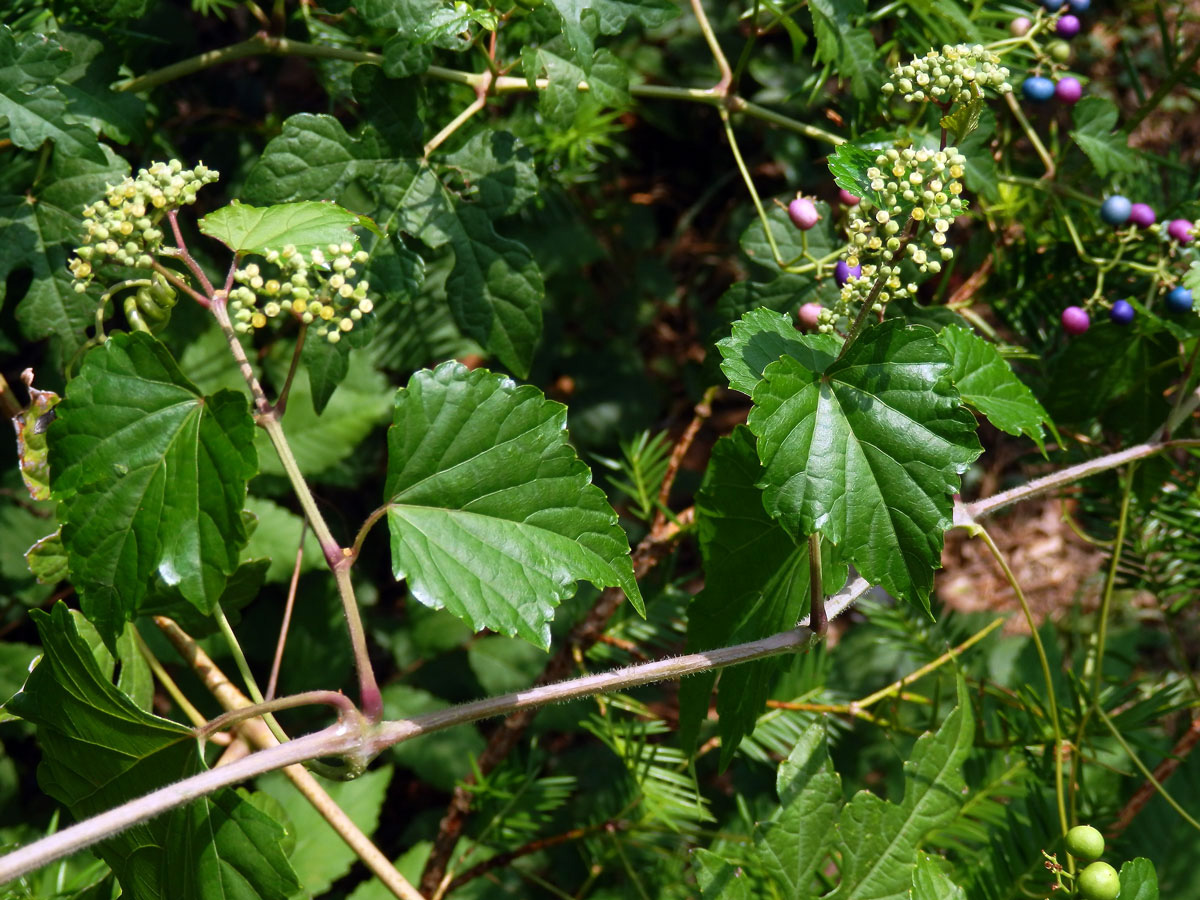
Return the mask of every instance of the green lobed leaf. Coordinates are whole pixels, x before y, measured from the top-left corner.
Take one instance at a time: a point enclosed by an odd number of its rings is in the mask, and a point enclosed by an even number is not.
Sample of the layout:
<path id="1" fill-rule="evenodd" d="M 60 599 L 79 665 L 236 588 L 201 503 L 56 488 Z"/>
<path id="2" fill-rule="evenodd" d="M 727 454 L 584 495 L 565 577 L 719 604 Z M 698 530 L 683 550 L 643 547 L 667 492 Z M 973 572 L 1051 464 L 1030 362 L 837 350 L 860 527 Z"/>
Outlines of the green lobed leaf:
<path id="1" fill-rule="evenodd" d="M 723 855 L 698 847 L 692 854 L 693 867 L 703 900 L 751 900 L 751 885 L 740 869 L 726 861 Z"/>
<path id="2" fill-rule="evenodd" d="M 390 230 L 395 225 L 433 249 L 446 248 L 454 253 L 454 267 L 446 281 L 447 298 L 456 322 L 465 335 L 476 340 L 516 375 L 526 376 L 542 327 L 541 297 L 545 294 L 540 272 L 526 246 L 498 235 L 486 210 L 455 198 L 425 161 L 418 158 L 400 158 L 369 128 L 359 139 L 352 139 L 333 117 L 302 114 L 288 119 L 280 136 L 271 141 L 248 177 L 246 193 L 255 201 L 277 202 L 323 196 L 350 205 L 362 202 L 362 184 L 378 185 L 373 202 L 374 218 Z"/>
<path id="3" fill-rule="evenodd" d="M 488 130 L 477 133 L 458 150 L 444 158 L 445 164 L 457 172 L 465 184 L 463 199 L 477 203 L 479 208 L 495 219 L 513 214 L 538 195 L 538 178 L 534 169 L 532 152 L 509 132 Z"/>
<path id="4" fill-rule="evenodd" d="M 125 621 L 136 616 L 156 583 L 174 589 L 199 612 L 210 613 L 235 567 L 246 535 L 241 516 L 246 481 L 257 472 L 253 424 L 244 395 L 225 390 L 206 397 L 185 377 L 164 346 L 148 334 L 116 334 L 88 354 L 57 408 L 58 416 L 48 432 L 53 489 L 61 501 L 62 539 L 84 612 L 111 644 Z"/>
<path id="5" fill-rule="evenodd" d="M 798 360 L 804 367 L 814 371 L 823 371 L 834 361 L 841 347 L 841 341 L 833 335 L 804 335 L 797 331 L 789 315 L 781 315 L 764 308 L 748 311 L 733 325 L 731 335 L 716 344 L 722 356 L 721 370 L 727 376 L 731 388 L 750 396 L 762 377 L 763 369 L 783 356 L 790 356 Z"/>
<path id="6" fill-rule="evenodd" d="M 349 242 L 357 248 L 358 240 L 351 227 L 356 225 L 365 226 L 367 219 L 329 202 L 307 201 L 288 203 L 259 208 L 235 200 L 198 220 L 198 227 L 202 233 L 221 242 L 237 254 L 253 253 L 264 254 L 269 250 L 281 250 L 289 243 L 304 255 L 315 249 L 326 251 L 328 245 Z"/>
<path id="7" fill-rule="evenodd" d="M 60 74 L 57 86 L 68 102 L 68 109 L 72 115 L 83 120 L 115 142 L 127 144 L 135 140 L 144 141 L 147 130 L 146 102 L 131 92 L 114 90 L 109 86 L 120 78 L 121 54 L 117 47 L 93 34 L 59 28 L 55 36 L 71 54 L 71 65 Z"/>
<path id="8" fill-rule="evenodd" d="M 1114 131 L 1118 116 L 1118 109 L 1110 100 L 1099 97 L 1086 97 L 1074 106 L 1071 115 L 1076 128 L 1069 134 L 1091 161 L 1098 175 L 1105 177 L 1111 174 L 1127 174 L 1139 171 L 1144 168 L 1144 163 L 1128 145 L 1128 135 L 1121 131 Z"/>
<path id="9" fill-rule="evenodd" d="M 951 355 L 950 379 L 957 389 L 963 402 L 981 412 L 993 425 L 1009 434 L 1028 436 L 1044 453 L 1043 423 L 1049 422 L 1049 416 L 1032 392 L 1016 375 L 1007 361 L 999 353 L 994 344 L 959 326 L 946 326 L 938 333 L 938 341 Z"/>
<path id="10" fill-rule="evenodd" d="M 1157 876 L 1154 865 L 1151 861 L 1145 858 L 1140 857 L 1124 862 L 1120 869 L 1120 900 L 1158 900 L 1159 892 Z"/>
<path id="11" fill-rule="evenodd" d="M 966 900 L 966 895 L 963 889 L 954 883 L 934 858 L 922 852 L 918 852 L 912 876 L 911 900 Z"/>
<path id="12" fill-rule="evenodd" d="M 40 539 L 26 551 L 25 558 L 30 570 L 41 584 L 55 584 L 69 577 L 67 555 L 61 539 L 61 528 L 49 535 Z"/>
<path id="13" fill-rule="evenodd" d="M 841 811 L 836 832 L 836 847 L 840 855 L 840 882 L 827 900 L 907 900 L 911 889 L 917 849 L 926 835 L 953 819 L 961 805 L 964 790 L 963 765 L 973 745 L 975 732 L 970 699 L 964 679 L 958 676 L 958 706 L 950 713 L 936 733 L 921 736 L 904 765 L 905 791 L 901 804 L 893 804 L 866 790 L 858 792 Z"/>
<path id="14" fill-rule="evenodd" d="M 446 609 L 473 625 L 521 637 L 544 649 L 550 645 L 549 621 L 558 602 L 574 593 L 574 582 L 583 578 L 598 587 L 620 586 L 641 614 L 644 610 L 630 561 L 628 542 L 601 490 L 590 483 L 591 474 L 565 439 L 566 407 L 546 400 L 534 386 L 518 386 L 502 376 L 450 362 L 419 372 L 396 394 L 394 423 L 388 434 L 389 459 L 385 497 L 396 579 L 407 578 L 412 594 L 426 606 Z"/>
<path id="15" fill-rule="evenodd" d="M 593 34 L 585 22 L 585 12 L 601 35 L 615 35 L 623 33 L 632 18 L 648 28 L 654 28 L 664 24 L 680 14 L 678 8 L 666 0 L 547 0 L 559 14 L 563 23 L 562 29 L 569 45 L 583 59 L 591 58 L 593 45 Z"/>
<path id="16" fill-rule="evenodd" d="M 242 562 L 264 559 L 269 561 L 264 580 L 271 582 L 287 582 L 294 571 L 302 530 L 304 534 L 304 556 L 301 565 L 301 572 L 325 568 L 325 561 L 318 542 L 310 528 L 306 529 L 302 518 L 273 502 L 259 497 L 247 496 L 245 510 L 258 520 L 241 555 Z"/>
<path id="17" fill-rule="evenodd" d="M 15 309 L 23 336 L 31 341 L 54 336 L 66 358 L 75 353 L 83 343 L 88 328 L 94 324 L 99 301 L 98 290 L 76 294 L 72 277 L 66 267 L 69 250 L 77 243 L 82 227 L 82 208 L 104 192 L 106 183 L 117 183 L 129 173 L 128 164 L 106 148 L 103 165 L 55 151 L 46 178 L 25 195 L 0 195 L 0 226 L 5 238 L 0 244 L 0 300 L 4 300 L 10 274 L 21 269 L 29 268 L 33 281 Z"/>
<path id="18" fill-rule="evenodd" d="M 275 772 L 258 779 L 258 788 L 282 807 L 289 824 L 289 837 L 295 841 L 288 854 L 300 883 L 310 896 L 318 897 L 328 890 L 332 883 L 348 873 L 358 857 L 306 798 L 291 783 L 283 773 Z M 393 772 L 393 766 L 382 766 L 366 773 L 352 781 L 338 783 L 319 778 L 322 788 L 368 838 L 375 832 L 384 800 Z"/>
<path id="19" fill-rule="evenodd" d="M 810 582 L 807 541 L 799 543 L 765 511 L 758 481 L 763 477 L 751 431 L 739 425 L 732 434 L 716 442 L 704 481 L 696 498 L 696 518 L 706 585 L 688 607 L 688 653 L 758 639 L 793 627 L 809 612 Z M 787 660 L 775 658 L 747 663 L 722 672 L 717 701 L 722 767 L 727 766 L 745 736 L 752 733 L 779 672 L 789 664 Z M 682 747 L 694 746 L 700 724 L 707 716 L 716 673 L 704 673 L 685 680 L 680 684 L 680 727 Z M 831 546 L 823 546 L 823 575 L 827 592 L 840 589 L 848 571 L 831 557 Z"/>
<path id="20" fill-rule="evenodd" d="M 834 234 L 830 207 L 823 201 L 813 203 L 821 217 L 818 224 L 807 231 L 801 231 L 792 223 L 785 208 L 774 203 L 767 210 L 767 219 L 778 249 L 786 263 L 798 262 L 807 259 L 820 259 L 830 255 L 843 244 Z M 766 238 L 761 221 L 756 218 L 747 227 L 740 237 L 739 242 L 743 252 L 754 261 L 778 274 L 770 245 Z M 832 283 L 832 265 L 826 271 Z"/>
<path id="21" fill-rule="evenodd" d="M 799 900 L 812 896 L 811 886 L 817 870 L 827 858 L 835 836 L 835 823 L 843 804 L 841 780 L 829 757 L 825 723 L 817 718 L 806 729 L 787 758 L 777 770 L 777 788 L 780 804 L 770 818 L 755 828 L 755 848 L 758 859 L 784 897 Z"/>
<path id="22" fill-rule="evenodd" d="M 7 135 L 14 145 L 27 150 L 38 150 L 45 141 L 52 141 L 62 155 L 102 164 L 106 162 L 106 151 L 86 126 L 72 122 L 67 110 L 67 101 L 53 80 L 70 65 L 71 53 L 47 35 L 33 34 L 16 37 L 7 25 L 0 24 L 0 120 L 7 120 Z"/>
<path id="23" fill-rule="evenodd" d="M 976 96 L 968 102 L 962 103 L 951 113 L 942 117 L 939 124 L 952 138 L 949 143 L 953 146 L 957 146 L 979 127 L 982 112 L 985 105 L 983 97 L 979 94 L 976 86 Z"/>
<path id="24" fill-rule="evenodd" d="M 355 98 L 361 107 L 364 117 L 399 156 L 423 156 L 423 124 L 420 116 L 421 88 L 417 79 L 399 80 L 403 78 L 378 66 L 364 64 L 356 66 L 352 72 L 351 83 Z"/>
<path id="25" fill-rule="evenodd" d="M 854 20 L 866 12 L 865 0 L 813 0 L 809 4 L 817 46 L 816 57 L 819 61 L 832 63 L 841 79 L 850 83 L 852 94 L 861 101 L 871 94 L 875 64 L 876 46 L 870 30 L 854 26 Z"/>
<path id="26" fill-rule="evenodd" d="M 842 358 L 822 370 L 809 369 L 788 355 L 769 365 L 755 390 L 748 425 L 758 438 L 758 454 L 765 468 L 763 483 L 765 508 L 795 536 L 820 533 L 839 547 L 841 555 L 873 583 L 927 610 L 933 571 L 939 564 L 944 532 L 952 524 L 950 495 L 958 491 L 959 476 L 981 452 L 973 417 L 961 404 L 947 377 L 951 363 L 932 330 L 891 320 L 865 330 Z"/>
<path id="27" fill-rule="evenodd" d="M 59 602 L 49 612 L 33 611 L 45 653 L 23 688 L 8 704 L 7 710 L 36 725 L 43 754 L 37 777 L 43 790 L 68 808 L 77 819 L 98 814 L 153 790 L 197 773 L 204 768 L 192 730 L 143 711 L 102 673 L 67 606 Z M 230 897 L 283 900 L 300 887 L 280 847 L 284 829 L 227 788 L 98 843 L 96 852 L 111 866 L 130 900 L 156 900 L 168 896 L 182 900 L 223 900 Z"/>

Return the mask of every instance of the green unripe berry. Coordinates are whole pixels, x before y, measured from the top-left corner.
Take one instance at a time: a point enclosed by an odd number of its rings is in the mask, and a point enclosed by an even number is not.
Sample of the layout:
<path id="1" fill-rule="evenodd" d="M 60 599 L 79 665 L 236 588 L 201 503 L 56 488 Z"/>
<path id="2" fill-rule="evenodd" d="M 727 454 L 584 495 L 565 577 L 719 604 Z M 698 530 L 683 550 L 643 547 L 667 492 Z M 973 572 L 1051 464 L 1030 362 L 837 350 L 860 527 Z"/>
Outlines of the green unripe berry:
<path id="1" fill-rule="evenodd" d="M 1047 52 L 1056 62 L 1066 62 L 1070 59 L 1071 53 L 1070 45 L 1066 41 L 1060 40 L 1054 40 L 1047 45 Z"/>
<path id="2" fill-rule="evenodd" d="M 1109 864 L 1102 862 L 1093 862 L 1084 869 L 1077 878 L 1077 885 L 1081 896 L 1086 900 L 1116 900 L 1120 892 L 1120 880 L 1117 871 Z"/>
<path id="3" fill-rule="evenodd" d="M 1088 860 L 1094 860 L 1099 858 L 1103 855 L 1105 846 L 1103 835 L 1096 829 L 1089 825 L 1079 825 L 1070 829 L 1067 833 L 1065 841 L 1067 851 L 1077 859 Z"/>

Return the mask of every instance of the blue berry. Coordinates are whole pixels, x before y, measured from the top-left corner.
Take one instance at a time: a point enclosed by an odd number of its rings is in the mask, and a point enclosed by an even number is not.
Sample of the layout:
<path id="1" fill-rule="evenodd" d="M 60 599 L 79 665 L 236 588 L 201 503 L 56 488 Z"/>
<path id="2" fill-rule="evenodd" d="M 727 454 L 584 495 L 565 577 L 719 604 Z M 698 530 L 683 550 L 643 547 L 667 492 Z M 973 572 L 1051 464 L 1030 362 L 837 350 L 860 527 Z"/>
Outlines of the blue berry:
<path id="1" fill-rule="evenodd" d="M 1109 316 L 1111 321 L 1115 324 L 1124 326 L 1130 324 L 1134 318 L 1135 314 L 1135 310 L 1129 302 L 1125 300 L 1117 300 L 1112 305 Z"/>
<path id="2" fill-rule="evenodd" d="M 1078 15 L 1084 13 L 1090 8 L 1091 0 L 1067 0 L 1069 6 L 1072 12 Z"/>
<path id="3" fill-rule="evenodd" d="M 1100 210 L 1100 217 L 1107 224 L 1117 226 L 1124 224 L 1130 217 L 1132 210 L 1132 203 L 1126 197 L 1119 195 L 1111 195 L 1103 203 Z"/>
<path id="4" fill-rule="evenodd" d="M 1042 103 L 1047 101 L 1055 95 L 1055 84 L 1049 79 L 1042 76 L 1030 76 L 1023 81 L 1022 92 L 1026 99 L 1036 103 Z"/>
<path id="5" fill-rule="evenodd" d="M 1177 286 L 1170 291 L 1166 297 L 1166 303 L 1167 307 L 1171 312 L 1178 313 L 1182 313 L 1190 311 L 1193 306 L 1193 298 L 1192 291 L 1181 286 Z"/>
<path id="6" fill-rule="evenodd" d="M 1046 9 L 1051 12 L 1055 12 L 1062 8 L 1066 0 L 1040 0 L 1040 4 Z"/>

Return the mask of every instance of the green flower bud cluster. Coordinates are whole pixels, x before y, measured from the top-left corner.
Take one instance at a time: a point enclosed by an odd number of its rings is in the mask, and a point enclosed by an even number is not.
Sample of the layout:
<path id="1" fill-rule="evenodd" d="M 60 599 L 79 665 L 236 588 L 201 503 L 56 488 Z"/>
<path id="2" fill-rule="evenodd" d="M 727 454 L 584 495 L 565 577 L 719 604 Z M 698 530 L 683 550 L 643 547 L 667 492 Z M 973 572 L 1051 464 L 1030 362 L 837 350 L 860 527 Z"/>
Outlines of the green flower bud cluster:
<path id="1" fill-rule="evenodd" d="M 850 268 L 861 266 L 861 275 L 845 279 L 836 309 L 824 311 L 817 329 L 829 334 L 840 316 L 851 318 L 853 310 L 867 301 L 876 282 L 882 277 L 881 289 L 872 302 L 874 311 L 881 312 L 889 301 L 915 295 L 918 285 L 901 277 L 902 261 L 909 260 L 921 274 L 940 273 L 943 262 L 952 258 L 953 250 L 946 246 L 947 232 L 955 219 L 968 205 L 961 197 L 966 159 L 953 146 L 940 151 L 921 148 L 889 149 L 875 156 L 875 165 L 865 171 L 883 207 L 878 209 L 868 198 L 849 212 L 850 251 L 845 261 Z M 903 225 L 906 214 L 913 220 L 907 241 Z"/>
<path id="2" fill-rule="evenodd" d="M 273 274 L 267 273 L 255 262 L 234 271 L 235 288 L 229 292 L 228 305 L 235 330 L 240 333 L 265 327 L 268 321 L 286 313 L 307 325 L 313 324 L 316 335 L 334 343 L 340 341 L 342 334 L 352 330 L 356 322 L 373 309 L 373 303 L 368 297 L 369 283 L 365 280 L 354 281 L 359 272 L 354 265 L 367 263 L 368 254 L 348 243 L 327 245 L 328 256 L 320 248 L 311 250 L 307 257 L 292 245 L 265 253 L 265 262 L 273 268 Z"/>
<path id="3" fill-rule="evenodd" d="M 133 268 L 150 268 L 155 254 L 160 252 L 164 234 L 160 224 L 165 211 L 193 203 L 200 188 L 217 180 L 220 174 L 201 164 L 192 169 L 184 169 L 181 162 L 174 159 L 168 162 L 157 162 L 115 185 L 107 185 L 105 198 L 83 208 L 85 235 L 68 266 L 76 280 L 75 291 L 83 293 L 99 265 L 107 261 Z"/>
<path id="4" fill-rule="evenodd" d="M 968 102 L 990 87 L 1000 94 L 1011 92 L 1012 87 L 1008 80 L 1010 71 L 1000 64 L 1000 57 L 980 45 L 944 45 L 941 51 L 929 50 L 924 57 L 914 57 L 909 64 L 895 67 L 892 81 L 885 83 L 882 89 L 886 96 L 900 90 L 907 102 L 930 100 L 945 105 L 956 101 Z"/>

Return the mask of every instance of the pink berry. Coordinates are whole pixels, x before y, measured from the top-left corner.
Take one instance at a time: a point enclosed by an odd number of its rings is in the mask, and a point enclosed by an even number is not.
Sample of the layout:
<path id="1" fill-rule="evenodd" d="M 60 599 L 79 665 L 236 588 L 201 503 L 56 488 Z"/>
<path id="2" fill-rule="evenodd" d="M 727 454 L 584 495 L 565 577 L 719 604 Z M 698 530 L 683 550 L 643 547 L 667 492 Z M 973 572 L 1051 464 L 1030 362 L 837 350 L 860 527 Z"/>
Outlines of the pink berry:
<path id="1" fill-rule="evenodd" d="M 789 216 L 796 227 L 802 230 L 808 230 L 815 226 L 821 217 L 811 199 L 798 196 L 790 202 L 787 209 Z"/>
<path id="2" fill-rule="evenodd" d="M 1156 220 L 1156 215 L 1152 207 L 1144 203 L 1134 203 L 1131 207 L 1129 221 L 1136 226 L 1144 228 L 1154 224 Z"/>
<path id="3" fill-rule="evenodd" d="M 1073 105 L 1081 98 L 1083 91 L 1082 86 L 1078 79 L 1071 76 L 1065 76 L 1058 81 L 1055 87 L 1055 95 L 1059 101 L 1069 105 Z"/>
<path id="4" fill-rule="evenodd" d="M 1056 27 L 1056 33 L 1061 37 L 1069 39 L 1075 36 L 1079 33 L 1081 26 L 1080 20 L 1074 15 L 1067 14 L 1062 16 L 1058 21 Z"/>
<path id="5" fill-rule="evenodd" d="M 1012 20 L 1010 24 L 1010 30 L 1013 35 L 1017 37 L 1022 37 L 1028 32 L 1032 25 L 1031 19 L 1021 16 Z"/>
<path id="6" fill-rule="evenodd" d="M 798 314 L 798 318 L 801 325 L 808 330 L 815 330 L 819 323 L 819 317 L 820 313 L 823 308 L 821 304 L 816 302 L 811 302 L 802 305 L 799 309 Z"/>
<path id="7" fill-rule="evenodd" d="M 1183 219 L 1175 219 L 1170 222 L 1167 229 L 1170 238 L 1184 244 L 1192 239 L 1193 222 Z"/>
<path id="8" fill-rule="evenodd" d="M 1078 306 L 1069 306 L 1061 313 L 1061 321 L 1066 332 L 1071 335 L 1081 335 L 1089 329 L 1090 321 L 1087 312 Z"/>
<path id="9" fill-rule="evenodd" d="M 839 199 L 842 204 L 848 206 L 855 206 L 859 204 L 860 198 L 857 196 L 844 189 L 839 189 Z"/>

